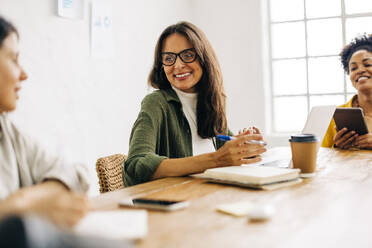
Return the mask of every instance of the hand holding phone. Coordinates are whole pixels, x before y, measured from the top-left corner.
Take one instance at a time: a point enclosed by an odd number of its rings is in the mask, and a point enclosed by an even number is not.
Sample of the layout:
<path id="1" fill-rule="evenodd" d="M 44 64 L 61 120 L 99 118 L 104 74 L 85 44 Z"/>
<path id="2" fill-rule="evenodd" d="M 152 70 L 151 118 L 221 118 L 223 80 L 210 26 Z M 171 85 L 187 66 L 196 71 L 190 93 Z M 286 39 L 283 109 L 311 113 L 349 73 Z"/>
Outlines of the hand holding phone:
<path id="1" fill-rule="evenodd" d="M 119 203 L 120 206 L 139 208 L 151 209 L 153 210 L 172 211 L 177 210 L 185 208 L 189 206 L 189 202 L 187 201 L 180 201 L 164 200 L 145 198 L 135 198 L 131 200 L 124 200 Z"/>
<path id="2" fill-rule="evenodd" d="M 340 130 L 336 130 L 337 132 L 335 136 L 334 137 L 334 141 L 335 147 L 343 149 L 348 149 L 352 147 L 356 140 L 358 136 L 358 134 L 354 131 L 350 131 L 346 129 L 348 128 L 344 128 Z"/>
<path id="3" fill-rule="evenodd" d="M 360 108 L 336 108 L 336 110 L 333 117 L 336 125 L 337 133 L 334 138 L 335 146 L 344 149 L 348 149 L 352 147 L 356 140 L 358 136 L 364 135 L 368 133 L 368 129 L 364 117 L 363 110 Z"/>

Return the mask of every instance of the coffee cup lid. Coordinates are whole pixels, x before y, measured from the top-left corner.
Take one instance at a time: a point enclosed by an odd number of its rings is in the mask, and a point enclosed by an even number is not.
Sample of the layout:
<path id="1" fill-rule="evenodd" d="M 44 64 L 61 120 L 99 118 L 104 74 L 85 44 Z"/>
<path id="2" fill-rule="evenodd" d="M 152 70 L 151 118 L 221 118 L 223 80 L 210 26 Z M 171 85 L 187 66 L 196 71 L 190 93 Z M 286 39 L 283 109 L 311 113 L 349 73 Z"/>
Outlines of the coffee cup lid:
<path id="1" fill-rule="evenodd" d="M 291 135 L 291 139 L 290 137 L 289 142 L 314 142 L 318 141 L 317 135 L 316 137 L 314 134 L 297 134 L 295 135 Z"/>

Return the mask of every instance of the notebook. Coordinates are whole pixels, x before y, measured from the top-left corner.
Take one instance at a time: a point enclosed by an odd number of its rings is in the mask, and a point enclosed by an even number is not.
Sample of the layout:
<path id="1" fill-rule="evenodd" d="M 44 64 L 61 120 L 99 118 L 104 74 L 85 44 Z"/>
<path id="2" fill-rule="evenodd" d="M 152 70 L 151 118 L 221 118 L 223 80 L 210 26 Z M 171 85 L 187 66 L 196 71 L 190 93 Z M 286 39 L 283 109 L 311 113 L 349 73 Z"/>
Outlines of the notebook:
<path id="1" fill-rule="evenodd" d="M 291 155 L 290 148 L 284 154 L 282 149 L 279 153 L 275 148 L 271 148 L 265 153 L 261 155 L 262 160 L 256 163 L 247 165 L 215 168 L 207 170 L 203 173 L 195 175 L 192 177 L 203 178 L 211 182 L 229 184 L 259 189 L 270 190 L 292 185 L 302 181 L 299 177 L 300 169 L 290 169 Z M 326 132 L 336 107 L 333 105 L 327 105 L 325 106 L 316 106 L 312 107 L 311 111 L 306 120 L 302 133 L 311 133 L 319 137 L 319 146 Z"/>
<path id="2" fill-rule="evenodd" d="M 193 175 L 193 177 L 201 178 L 205 179 L 210 182 L 214 182 L 219 183 L 235 185 L 252 188 L 259 189 L 270 190 L 278 188 L 295 184 L 301 182 L 299 178 L 300 169 L 279 168 L 275 167 L 268 167 L 257 165 L 243 165 L 241 166 L 235 166 L 214 168 L 206 170 L 204 173 Z"/>

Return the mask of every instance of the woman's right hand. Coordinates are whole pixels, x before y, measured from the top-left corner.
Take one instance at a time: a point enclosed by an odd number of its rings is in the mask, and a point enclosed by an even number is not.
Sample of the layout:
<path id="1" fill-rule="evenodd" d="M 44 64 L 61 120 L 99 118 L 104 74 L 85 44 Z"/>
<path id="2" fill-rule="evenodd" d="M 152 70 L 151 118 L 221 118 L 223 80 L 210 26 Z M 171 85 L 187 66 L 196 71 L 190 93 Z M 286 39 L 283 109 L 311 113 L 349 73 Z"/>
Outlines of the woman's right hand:
<path id="1" fill-rule="evenodd" d="M 261 160 L 260 154 L 266 152 L 266 148 L 262 145 L 256 144 L 251 144 L 247 141 L 254 140 L 263 140 L 262 134 L 249 134 L 247 135 L 242 135 L 238 136 L 236 140 L 227 141 L 220 149 L 216 151 L 216 159 L 217 167 L 228 166 L 234 166 L 251 163 L 258 162 Z"/>
<path id="2" fill-rule="evenodd" d="M 77 224 L 89 209 L 87 200 L 85 196 L 81 195 L 71 192 L 65 192 L 59 195 L 54 195 L 36 202 L 36 201 L 30 206 L 30 210 L 45 216 L 57 225 L 68 228 L 73 226 Z"/>
<path id="3" fill-rule="evenodd" d="M 352 147 L 354 142 L 358 136 L 358 134 L 354 131 L 350 131 L 348 132 L 347 128 L 343 128 L 340 130 L 338 132 L 336 128 L 337 133 L 334 137 L 334 141 L 335 147 L 343 149 L 348 149 Z"/>

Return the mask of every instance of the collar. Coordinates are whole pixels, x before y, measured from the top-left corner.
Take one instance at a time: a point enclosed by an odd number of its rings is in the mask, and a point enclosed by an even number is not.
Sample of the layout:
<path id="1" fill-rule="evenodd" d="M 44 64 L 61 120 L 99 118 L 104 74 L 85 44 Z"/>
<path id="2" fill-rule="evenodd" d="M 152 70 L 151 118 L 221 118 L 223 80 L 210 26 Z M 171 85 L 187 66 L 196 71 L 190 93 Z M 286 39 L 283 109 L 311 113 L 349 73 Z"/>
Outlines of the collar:
<path id="1" fill-rule="evenodd" d="M 360 107 L 358 99 L 358 95 L 357 94 L 355 95 L 346 103 L 347 107 Z"/>
<path id="2" fill-rule="evenodd" d="M 165 98 L 168 102 L 172 102 L 173 101 L 178 103 L 181 104 L 181 102 L 177 95 L 175 91 L 170 87 L 171 88 L 164 89 L 162 90 L 163 94 L 165 97 Z"/>

